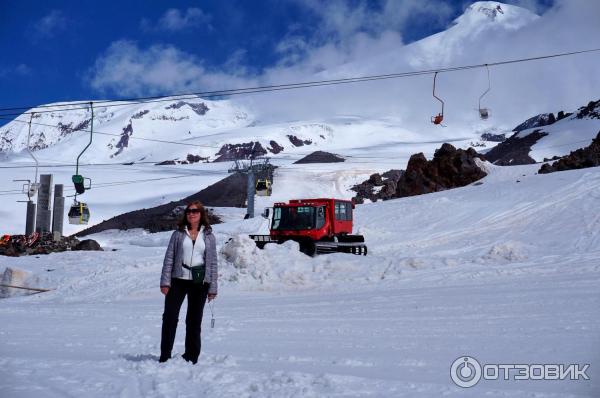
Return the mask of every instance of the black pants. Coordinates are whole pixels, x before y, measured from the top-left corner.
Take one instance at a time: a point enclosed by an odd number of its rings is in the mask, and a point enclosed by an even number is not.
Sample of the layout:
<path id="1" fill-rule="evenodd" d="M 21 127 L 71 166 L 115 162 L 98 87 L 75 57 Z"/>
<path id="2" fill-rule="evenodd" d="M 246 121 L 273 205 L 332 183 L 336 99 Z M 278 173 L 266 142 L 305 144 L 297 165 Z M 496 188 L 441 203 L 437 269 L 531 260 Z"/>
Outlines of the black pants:
<path id="1" fill-rule="evenodd" d="M 165 304 L 163 318 L 161 344 L 161 359 L 165 359 L 170 358 L 175 339 L 179 313 L 186 294 L 188 298 L 188 302 L 186 318 L 186 328 L 185 349 L 184 358 L 193 363 L 197 363 L 201 348 L 201 325 L 204 306 L 207 298 L 209 283 L 195 284 L 190 280 L 185 280 L 173 278 L 169 291 L 165 298 Z"/>

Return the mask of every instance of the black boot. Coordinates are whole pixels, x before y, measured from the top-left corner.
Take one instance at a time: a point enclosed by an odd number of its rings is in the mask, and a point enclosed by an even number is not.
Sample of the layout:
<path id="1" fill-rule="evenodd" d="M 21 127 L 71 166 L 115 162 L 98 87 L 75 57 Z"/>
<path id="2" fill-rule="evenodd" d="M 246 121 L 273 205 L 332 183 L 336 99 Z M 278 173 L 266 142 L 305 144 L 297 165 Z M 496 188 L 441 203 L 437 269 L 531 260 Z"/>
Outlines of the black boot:
<path id="1" fill-rule="evenodd" d="M 194 360 L 191 358 L 185 353 L 181 355 L 183 356 L 182 357 L 186 362 L 190 362 L 195 365 L 197 362 L 197 360 Z"/>
<path id="2" fill-rule="evenodd" d="M 167 361 L 167 360 L 171 358 L 171 355 L 167 355 L 161 354 L 161 355 L 159 359 L 159 363 L 163 363 Z"/>

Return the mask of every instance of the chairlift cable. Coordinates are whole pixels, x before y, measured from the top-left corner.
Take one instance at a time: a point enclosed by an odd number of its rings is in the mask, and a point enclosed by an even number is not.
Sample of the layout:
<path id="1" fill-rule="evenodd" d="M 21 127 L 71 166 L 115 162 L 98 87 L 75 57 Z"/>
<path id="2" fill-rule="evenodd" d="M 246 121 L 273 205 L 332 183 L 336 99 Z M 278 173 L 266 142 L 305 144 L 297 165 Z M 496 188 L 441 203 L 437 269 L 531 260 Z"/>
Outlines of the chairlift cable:
<path id="1" fill-rule="evenodd" d="M 600 51 L 600 48 L 589 49 L 539 56 L 479 64 L 414 71 L 346 78 L 271 85 L 267 85 L 234 89 L 188 93 L 147 97 L 139 97 L 122 100 L 114 99 L 93 101 L 101 108 L 120 106 L 128 106 L 136 104 L 172 101 L 176 100 L 209 98 L 277 91 L 343 84 L 417 76 L 445 72 L 461 71 L 489 66 L 497 66 L 555 58 Z M 46 105 L 11 107 L 0 108 L 0 112 L 24 109 L 45 108 L 83 105 L 81 101 L 69 102 L 56 105 Z M 59 112 L 84 109 L 88 107 L 76 107 L 72 108 L 45 110 L 36 110 L 35 113 Z M 0 116 L 16 116 L 33 112 L 24 112 L 22 113 L 5 113 Z"/>

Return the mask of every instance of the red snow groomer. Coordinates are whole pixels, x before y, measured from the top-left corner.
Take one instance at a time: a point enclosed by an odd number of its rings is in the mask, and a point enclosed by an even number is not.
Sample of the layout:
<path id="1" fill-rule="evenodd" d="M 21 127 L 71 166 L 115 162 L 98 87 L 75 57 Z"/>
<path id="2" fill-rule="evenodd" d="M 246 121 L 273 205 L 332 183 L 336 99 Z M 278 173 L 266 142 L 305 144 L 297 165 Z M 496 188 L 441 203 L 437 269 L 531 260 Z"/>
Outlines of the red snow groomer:
<path id="1" fill-rule="evenodd" d="M 299 243 L 301 251 L 311 257 L 319 253 L 341 252 L 362 255 L 367 255 L 367 247 L 364 243 L 364 237 L 360 235 L 352 235 L 354 202 L 346 200 L 320 198 L 316 199 L 304 199 L 290 200 L 289 203 L 280 202 L 274 203 L 269 235 L 249 235 L 261 250 L 268 243 L 282 243 L 289 240 L 293 240 Z M 269 209 L 265 209 L 265 216 L 269 217 Z"/>

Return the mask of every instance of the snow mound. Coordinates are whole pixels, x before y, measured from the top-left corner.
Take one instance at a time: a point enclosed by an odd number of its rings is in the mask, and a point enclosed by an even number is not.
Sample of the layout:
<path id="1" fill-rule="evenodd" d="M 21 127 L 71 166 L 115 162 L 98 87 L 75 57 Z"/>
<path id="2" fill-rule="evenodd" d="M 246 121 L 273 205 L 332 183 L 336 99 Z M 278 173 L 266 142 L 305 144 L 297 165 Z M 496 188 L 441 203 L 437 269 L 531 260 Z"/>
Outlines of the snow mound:
<path id="1" fill-rule="evenodd" d="M 334 286 L 341 287 L 347 283 L 366 284 L 398 279 L 403 272 L 433 266 L 432 264 L 414 258 L 402 259 L 395 261 L 373 256 L 367 259 L 362 256 L 353 256 L 341 253 L 336 253 L 314 257 L 310 257 L 300 252 L 298 242 L 288 241 L 281 244 L 267 244 L 263 250 L 257 248 L 253 240 L 245 235 L 237 235 L 226 243 L 220 251 L 224 261 L 220 263 L 220 277 L 226 284 L 232 283 L 251 290 L 283 290 L 328 289 Z"/>
<path id="2" fill-rule="evenodd" d="M 271 286 L 282 284 L 288 286 L 305 286 L 310 280 L 309 274 L 314 271 L 310 265 L 311 259 L 299 251 L 298 242 L 288 241 L 280 245 L 276 244 L 269 244 L 262 250 L 257 248 L 253 240 L 245 235 L 237 235 L 224 245 L 220 252 L 231 267 L 225 266 L 221 271 L 225 279 L 231 282 L 254 285 L 258 282 L 263 287 Z"/>

